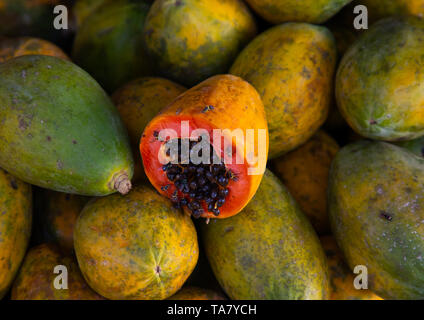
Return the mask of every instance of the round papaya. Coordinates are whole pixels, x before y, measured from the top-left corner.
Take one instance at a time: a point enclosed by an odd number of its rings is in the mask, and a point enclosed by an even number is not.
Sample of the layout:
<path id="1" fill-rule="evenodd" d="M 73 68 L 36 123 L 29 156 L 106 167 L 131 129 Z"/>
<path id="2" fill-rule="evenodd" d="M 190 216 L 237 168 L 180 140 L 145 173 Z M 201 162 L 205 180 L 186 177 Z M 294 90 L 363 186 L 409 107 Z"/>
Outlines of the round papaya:
<path id="1" fill-rule="evenodd" d="M 307 215 L 318 234 L 327 234 L 330 230 L 327 209 L 326 193 L 328 181 L 328 177 L 331 163 L 338 151 L 339 147 L 336 141 L 323 131 L 320 131 L 305 144 L 293 151 L 279 158 L 275 159 L 272 163 L 273 171 L 282 181 L 299 205 L 303 212 Z"/>
<path id="2" fill-rule="evenodd" d="M 14 177 L 0 168 L 0 300 L 3 298 L 11 285 L 17 273 L 25 254 L 30 239 L 32 220 L 32 193 L 31 186 Z"/>
<path id="3" fill-rule="evenodd" d="M 156 63 L 156 69 L 164 76 L 187 86 L 192 86 L 216 74 L 226 73 L 228 69 L 240 50 L 254 37 L 257 31 L 255 21 L 248 9 L 241 0 L 158 0 L 153 3 L 147 17 L 144 30 L 144 39 L 149 53 Z"/>
<path id="4" fill-rule="evenodd" d="M 399 146 L 407 149 L 412 152 L 416 155 L 422 157 L 424 157 L 424 135 L 423 137 L 409 141 L 405 141 L 394 143 Z"/>
<path id="5" fill-rule="evenodd" d="M 231 68 L 230 73 L 241 77 L 253 85 L 258 91 L 262 98 L 267 116 L 270 135 L 270 158 L 274 158 L 295 148 L 308 140 L 324 122 L 327 117 L 333 89 L 333 78 L 336 62 L 336 48 L 334 39 L 330 32 L 324 27 L 301 23 L 287 23 L 270 29 L 255 38 L 240 54 Z"/>
<path id="6" fill-rule="evenodd" d="M 353 0 L 287 0 L 283 1 L 279 0 L 246 0 L 246 1 L 256 13 L 269 22 L 275 24 L 279 24 L 285 22 L 306 22 L 320 24 L 328 20 L 338 12 L 346 5 Z"/>
<path id="7" fill-rule="evenodd" d="M 226 293 L 231 299 L 254 300 L 271 299 L 275 300 L 296 299 L 327 299 L 329 292 L 329 285 L 328 268 L 325 256 L 318 238 L 309 222 L 287 190 L 278 179 L 269 171 L 267 171 L 255 196 L 240 214 L 227 219 L 214 219 L 208 225 L 203 224 L 201 233 L 206 254 L 217 279 Z"/>
<path id="8" fill-rule="evenodd" d="M 204 289 L 196 287 L 184 287 L 174 295 L 167 299 L 170 300 L 225 300 L 227 299 L 220 294 L 214 291 L 208 289 Z"/>
<path id="9" fill-rule="evenodd" d="M 19 56 L 30 55 L 46 55 L 64 59 L 66 60 L 70 60 L 68 56 L 58 47 L 54 44 L 48 41 L 37 38 L 25 37 L 21 37 L 17 38 L 5 38 L 0 41 L 0 63 L 4 62 L 11 59 Z"/>
<path id="10" fill-rule="evenodd" d="M 45 191 L 43 198 L 43 212 L 40 212 L 41 220 L 41 227 L 46 241 L 58 244 L 61 249 L 66 252 L 72 252 L 73 248 L 73 234 L 76 222 L 79 215 L 85 205 L 90 199 L 89 197 L 80 196 L 52 191 Z"/>
<path id="11" fill-rule="evenodd" d="M 70 62 L 50 56 L 22 56 L 0 64 L 0 99 L 2 103 L 0 110 L 0 166 L 17 177 L 29 183 L 45 188 L 68 193 L 87 195 L 105 195 L 118 191 L 122 193 L 128 192 L 131 186 L 130 180 L 133 173 L 133 160 L 127 134 L 118 112 L 104 91 L 87 73 Z"/>
<path id="12" fill-rule="evenodd" d="M 330 300 L 383 300 L 368 289 L 356 289 L 354 286 L 354 280 L 357 275 L 352 272 L 345 263 L 343 255 L 337 245 L 335 239 L 331 236 L 324 236 L 320 238 L 322 245 L 327 257 L 328 265 L 329 263 L 331 289 Z"/>
<path id="13" fill-rule="evenodd" d="M 421 61 L 424 44 L 421 40 L 424 35 L 424 21 L 415 17 L 395 17 L 382 20 L 375 24 L 356 41 L 346 53 L 341 62 L 337 73 L 336 88 L 337 104 L 342 114 L 348 123 L 356 132 L 365 137 L 378 140 L 393 141 L 414 139 L 424 135 L 424 114 L 421 109 L 424 102 L 424 92 L 421 88 L 424 84 L 424 71 L 417 61 Z"/>
<path id="14" fill-rule="evenodd" d="M 144 1 L 123 0 L 107 1 L 96 10 L 95 14 L 88 16 L 77 32 L 72 51 L 72 59 L 80 66 L 94 77 L 108 92 L 112 92 L 125 83 L 135 78 L 152 74 L 151 62 L 146 53 L 144 48 L 142 35 L 144 23 L 149 7 Z"/>
<path id="15" fill-rule="evenodd" d="M 344 255 L 351 271 L 358 265 L 367 267 L 368 281 L 368 288 L 385 299 L 424 299 L 424 271 L 422 262 L 424 253 L 424 196 L 423 192 L 424 178 L 424 159 L 400 147 L 384 142 L 360 141 L 342 148 L 334 159 L 330 172 L 328 192 L 328 202 L 331 227 L 338 244 Z"/>
<path id="16" fill-rule="evenodd" d="M 424 17 L 424 0 L 359 0 L 361 1 L 356 0 L 353 4 L 357 4 L 365 5 L 368 10 L 369 19 L 373 22 L 378 20 L 384 18 L 395 15 L 413 15 L 417 16 L 421 18 Z"/>
<path id="17" fill-rule="evenodd" d="M 117 194 L 93 200 L 86 205 L 78 219 L 74 235 L 74 243 L 76 255 L 82 272 L 90 287 L 103 296 L 110 299 L 125 299 L 138 300 L 165 299 L 171 296 L 180 289 L 193 270 L 197 262 L 199 252 L 196 231 L 190 217 L 179 210 L 173 208 L 171 202 L 149 187 L 142 186 L 134 188 L 126 197 Z"/>
<path id="18" fill-rule="evenodd" d="M 139 144 L 142 133 L 147 124 L 165 107 L 186 89 L 178 84 L 167 79 L 155 77 L 145 77 L 131 81 L 116 91 L 112 96 L 112 100 L 117 108 L 124 123 L 128 131 L 131 145 L 135 159 L 135 163 L 133 181 L 148 180 L 145 175 L 139 150 Z"/>
<path id="19" fill-rule="evenodd" d="M 12 300 L 103 300 L 104 298 L 95 293 L 87 284 L 83 278 L 74 257 L 62 254 L 59 248 L 53 244 L 41 244 L 41 245 L 31 248 L 27 254 L 17 277 L 13 285 L 11 297 Z"/>
<path id="20" fill-rule="evenodd" d="M 196 217 L 215 218 L 224 218 L 237 214 L 246 205 L 256 192 L 262 178 L 266 165 L 268 150 L 268 130 L 264 108 L 259 95 L 251 85 L 238 77 L 227 75 L 219 75 L 208 79 L 182 94 L 164 109 L 145 128 L 140 143 L 140 150 L 146 174 L 153 186 L 163 195 L 171 199 L 177 207 L 183 207 L 185 211 Z"/>

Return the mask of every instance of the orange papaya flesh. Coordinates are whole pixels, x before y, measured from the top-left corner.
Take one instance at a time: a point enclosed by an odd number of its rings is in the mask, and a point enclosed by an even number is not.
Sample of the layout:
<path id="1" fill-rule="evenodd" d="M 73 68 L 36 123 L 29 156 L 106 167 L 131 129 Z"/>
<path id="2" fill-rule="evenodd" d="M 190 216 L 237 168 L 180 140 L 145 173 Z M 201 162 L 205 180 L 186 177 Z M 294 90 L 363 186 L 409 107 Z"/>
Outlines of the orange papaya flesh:
<path id="1" fill-rule="evenodd" d="M 226 218 L 239 213 L 254 195 L 262 178 L 268 153 L 268 130 L 264 107 L 259 95 L 253 87 L 239 77 L 228 75 L 219 75 L 208 79 L 179 96 L 146 126 L 140 142 L 140 150 L 146 174 L 153 186 L 163 195 L 171 199 L 177 207 L 181 206 L 195 217 L 214 218 Z M 210 157 L 211 164 L 194 164 L 191 160 L 186 163 L 180 160 L 178 164 L 166 162 L 172 159 L 167 155 L 168 145 L 174 138 L 182 141 L 188 137 L 194 138 L 197 129 L 203 129 L 209 136 L 210 147 L 217 157 Z M 238 128 L 246 137 L 247 129 L 253 129 L 255 139 L 236 139 L 232 134 Z M 170 136 L 161 137 L 162 129 L 173 130 L 175 135 L 171 140 Z M 247 161 L 248 151 L 261 161 Z M 214 136 L 215 129 L 221 129 L 222 136 Z M 264 134 L 262 141 L 258 140 L 260 128 Z M 190 148 L 197 143 L 193 139 Z M 193 180 L 198 186 L 192 185 Z M 204 185 L 210 186 L 203 189 Z"/>

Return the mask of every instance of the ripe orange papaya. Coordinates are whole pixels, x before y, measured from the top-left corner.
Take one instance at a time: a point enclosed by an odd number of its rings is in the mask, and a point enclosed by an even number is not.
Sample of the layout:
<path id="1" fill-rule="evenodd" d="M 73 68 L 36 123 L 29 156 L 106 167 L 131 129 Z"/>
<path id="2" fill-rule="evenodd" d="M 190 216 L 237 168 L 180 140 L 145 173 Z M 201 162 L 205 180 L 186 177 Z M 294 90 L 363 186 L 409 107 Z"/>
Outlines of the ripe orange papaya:
<path id="1" fill-rule="evenodd" d="M 52 244 L 42 244 L 32 248 L 28 251 L 18 275 L 13 285 L 11 297 L 12 300 L 100 300 L 104 299 L 92 290 L 87 284 L 83 278 L 74 257 L 68 255 L 64 255 L 56 245 Z M 60 288 L 67 283 L 67 289 Z M 56 269 L 58 266 L 63 266 L 62 269 Z M 63 278 L 59 277 L 63 274 Z M 65 283 L 63 279 L 67 279 Z"/>
<path id="2" fill-rule="evenodd" d="M 329 232 L 330 228 L 327 210 L 326 192 L 328 183 L 329 172 L 332 161 L 339 149 L 337 142 L 323 131 L 320 131 L 306 143 L 295 150 L 279 158 L 275 159 L 272 163 L 274 172 L 283 182 L 300 206 L 303 212 L 307 215 L 318 234 L 325 234 Z"/>
<path id="3" fill-rule="evenodd" d="M 0 300 L 5 295 L 13 281 L 24 257 L 28 244 L 30 238 L 32 221 L 32 193 L 31 186 L 21 181 L 0 168 Z"/>
<path id="4" fill-rule="evenodd" d="M 327 117 L 333 90 L 333 77 L 336 65 L 336 46 L 332 35 L 327 28 L 303 23 L 287 23 L 270 29 L 255 38 L 239 55 L 231 68 L 230 73 L 239 76 L 253 85 L 260 94 L 264 104 L 268 121 L 270 136 L 270 158 L 274 158 L 295 148 L 308 140 L 324 122 Z"/>
<path id="5" fill-rule="evenodd" d="M 155 77 L 146 77 L 137 79 L 128 83 L 116 91 L 112 96 L 112 100 L 116 106 L 128 131 L 129 137 L 135 160 L 133 181 L 148 180 L 145 175 L 139 150 L 139 144 L 142 133 L 147 124 L 165 107 L 186 89 L 178 84 L 167 79 Z"/>
<path id="6" fill-rule="evenodd" d="M 156 65 L 155 69 L 163 76 L 190 87 L 195 85 L 211 76 L 227 72 L 230 65 L 239 52 L 255 35 L 257 31 L 255 20 L 242 0 L 158 0 L 153 3 L 146 19 L 144 31 L 144 40 L 148 51 Z"/>
<path id="7" fill-rule="evenodd" d="M 226 298 L 222 295 L 212 290 L 195 287 L 184 287 L 174 295 L 167 299 L 170 300 L 226 300 Z"/>
<path id="8" fill-rule="evenodd" d="M 253 197 L 263 176 L 268 152 L 268 130 L 264 108 L 259 95 L 250 84 L 238 77 L 229 75 L 221 75 L 212 77 L 180 95 L 147 125 L 141 138 L 140 149 L 146 174 L 153 186 L 163 195 L 172 199 L 176 206 L 181 206 L 196 217 L 213 217 L 224 218 L 237 214 Z"/>
<path id="9" fill-rule="evenodd" d="M 0 41 L 0 63 L 4 62 L 15 57 L 26 55 L 44 55 L 53 56 L 67 60 L 71 60 L 69 58 L 59 47 L 52 43 L 43 39 L 27 37 L 21 37 L 17 38 L 5 38 Z"/>
<path id="10" fill-rule="evenodd" d="M 90 287 L 103 296 L 110 299 L 129 299 L 136 300 L 165 299 L 171 296 L 179 290 L 192 272 L 197 262 L 199 251 L 196 231 L 192 221 L 189 216 L 173 208 L 171 202 L 157 193 L 154 189 L 144 186 L 134 188 L 128 195 L 122 196 L 118 194 L 92 200 L 84 208 L 78 219 L 74 235 L 74 243 L 77 259 L 82 272 Z"/>

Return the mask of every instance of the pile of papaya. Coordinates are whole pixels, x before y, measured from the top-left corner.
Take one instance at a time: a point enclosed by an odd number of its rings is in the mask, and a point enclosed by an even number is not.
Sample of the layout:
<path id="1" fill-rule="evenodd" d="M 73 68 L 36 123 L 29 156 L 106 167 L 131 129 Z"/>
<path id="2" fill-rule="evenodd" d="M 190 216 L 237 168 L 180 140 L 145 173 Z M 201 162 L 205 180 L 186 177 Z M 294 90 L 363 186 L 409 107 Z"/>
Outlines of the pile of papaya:
<path id="1" fill-rule="evenodd" d="M 0 300 L 351 300 L 424 299 L 424 19 L 424 0 L 74 0 L 0 0 L 0 227 Z"/>

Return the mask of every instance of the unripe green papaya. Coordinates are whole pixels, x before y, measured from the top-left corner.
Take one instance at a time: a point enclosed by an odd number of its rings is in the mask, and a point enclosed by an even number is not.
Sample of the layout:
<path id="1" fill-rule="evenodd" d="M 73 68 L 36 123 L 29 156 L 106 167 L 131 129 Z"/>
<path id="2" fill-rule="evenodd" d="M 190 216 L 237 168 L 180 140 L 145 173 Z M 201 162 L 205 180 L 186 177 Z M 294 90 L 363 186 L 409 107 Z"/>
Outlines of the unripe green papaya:
<path id="1" fill-rule="evenodd" d="M 32 193 L 31 186 L 14 177 L 0 168 L 0 300 L 2 299 L 12 283 L 24 257 L 30 237 L 32 220 Z"/>
<path id="2" fill-rule="evenodd" d="M 424 136 L 417 139 L 406 141 L 396 142 L 395 144 L 408 150 L 421 157 L 424 157 Z"/>
<path id="3" fill-rule="evenodd" d="M 119 191 L 125 194 L 131 187 L 130 180 L 133 173 L 133 161 L 127 134 L 117 111 L 104 91 L 87 73 L 70 62 L 49 56 L 21 56 L 0 65 L 0 99 L 2 103 L 0 109 L 0 166 L 17 177 L 32 184 L 62 192 L 86 195 L 104 195 Z"/>
<path id="4" fill-rule="evenodd" d="M 202 224 L 202 236 L 206 254 L 217 279 L 227 294 L 232 299 L 297 299 L 326 299 L 329 295 L 329 279 L 326 258 L 318 238 L 309 222 L 287 190 L 282 184 L 270 171 L 266 171 L 259 188 L 252 200 L 238 215 L 225 219 L 214 219 L 208 224 Z"/>
<path id="5" fill-rule="evenodd" d="M 344 147 L 334 159 L 330 173 L 328 196 L 330 223 L 337 242 L 344 254 L 351 270 L 360 265 L 367 267 L 368 287 L 384 299 L 424 299 L 424 195 L 423 191 L 424 181 L 424 159 L 390 143 L 366 141 L 362 140 Z"/>

